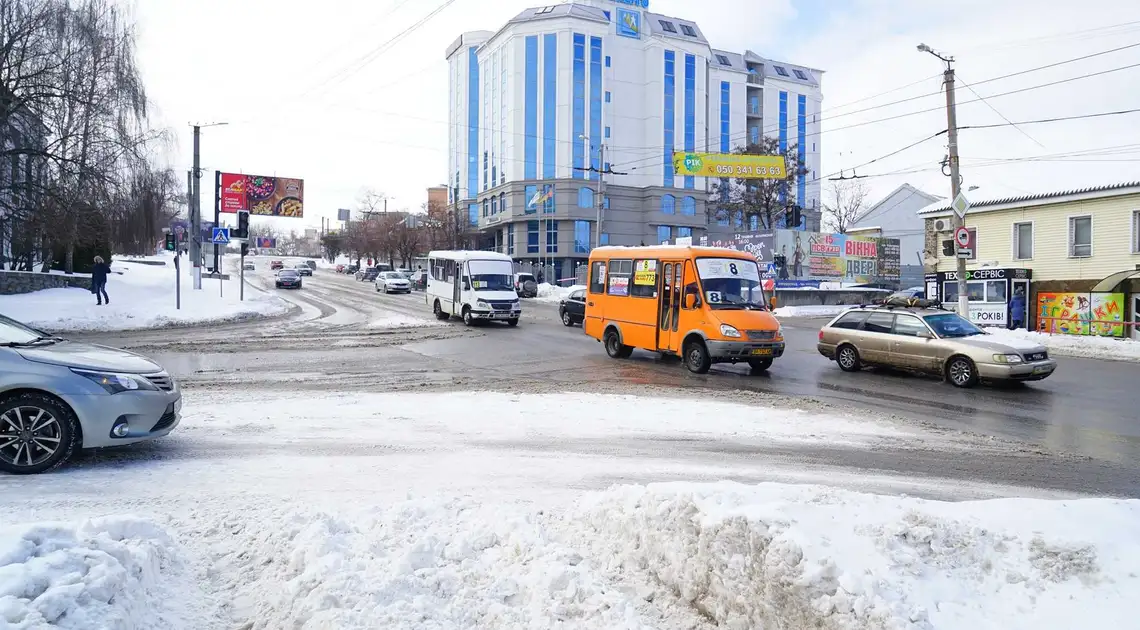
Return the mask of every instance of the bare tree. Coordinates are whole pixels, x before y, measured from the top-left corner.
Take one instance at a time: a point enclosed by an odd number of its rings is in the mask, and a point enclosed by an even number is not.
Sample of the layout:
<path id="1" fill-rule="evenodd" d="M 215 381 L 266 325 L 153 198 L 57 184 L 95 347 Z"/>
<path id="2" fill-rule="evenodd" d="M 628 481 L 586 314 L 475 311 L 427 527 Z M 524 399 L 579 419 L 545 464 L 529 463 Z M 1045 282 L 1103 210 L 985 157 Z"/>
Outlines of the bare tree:
<path id="1" fill-rule="evenodd" d="M 866 201 L 869 191 L 865 183 L 860 179 L 847 179 L 833 182 L 828 188 L 826 200 L 823 204 L 824 222 L 837 233 L 845 233 L 864 213 Z"/>
<path id="2" fill-rule="evenodd" d="M 713 185 L 709 204 L 713 206 L 712 217 L 722 220 L 734 220 L 748 223 L 752 217 L 758 217 L 759 226 L 766 230 L 776 229 L 781 218 L 789 228 L 790 219 L 785 216 L 790 208 L 801 207 L 804 200 L 795 199 L 795 182 L 808 172 L 799 156 L 797 146 L 789 146 L 784 153 L 786 168 L 786 177 L 782 179 L 724 179 Z M 778 138 L 764 136 L 756 143 L 737 148 L 733 153 L 740 155 L 781 155 Z"/>

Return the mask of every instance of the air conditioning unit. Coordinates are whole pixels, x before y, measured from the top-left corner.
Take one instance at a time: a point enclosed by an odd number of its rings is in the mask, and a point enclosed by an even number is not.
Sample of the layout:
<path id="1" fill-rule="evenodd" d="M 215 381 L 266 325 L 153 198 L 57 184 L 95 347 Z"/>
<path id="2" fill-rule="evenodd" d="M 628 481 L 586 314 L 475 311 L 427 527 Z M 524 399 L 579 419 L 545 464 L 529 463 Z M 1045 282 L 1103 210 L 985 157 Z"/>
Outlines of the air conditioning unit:
<path id="1" fill-rule="evenodd" d="M 935 231 L 940 233 L 945 232 L 951 231 L 951 222 L 947 219 L 936 219 L 934 222 L 934 227 Z"/>

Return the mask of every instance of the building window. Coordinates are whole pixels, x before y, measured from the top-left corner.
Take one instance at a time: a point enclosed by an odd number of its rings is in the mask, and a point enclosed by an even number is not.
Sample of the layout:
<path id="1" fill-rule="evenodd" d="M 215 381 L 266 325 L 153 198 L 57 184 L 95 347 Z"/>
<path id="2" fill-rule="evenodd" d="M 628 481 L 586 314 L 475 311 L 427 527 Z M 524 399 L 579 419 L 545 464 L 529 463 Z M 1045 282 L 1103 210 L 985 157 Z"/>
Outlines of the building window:
<path id="1" fill-rule="evenodd" d="M 538 153 L 537 141 L 538 135 L 539 63 L 539 41 L 538 36 L 526 36 L 524 46 L 524 179 L 536 179 L 538 175 L 537 167 Z"/>
<path id="2" fill-rule="evenodd" d="M 605 102 L 610 104 L 612 96 L 610 91 L 606 91 L 605 94 Z"/>
<path id="3" fill-rule="evenodd" d="M 575 221 L 574 234 L 574 253 L 588 253 L 590 250 L 590 222 L 582 220 Z"/>
<path id="4" fill-rule="evenodd" d="M 527 221 L 527 254 L 539 253 L 539 221 Z"/>
<path id="5" fill-rule="evenodd" d="M 599 239 L 600 245 L 609 245 L 610 239 L 610 235 L 607 233 L 601 233 Z"/>
<path id="6" fill-rule="evenodd" d="M 686 24 L 681 24 L 680 28 L 683 34 L 690 37 L 697 37 L 696 31 L 690 26 Z"/>
<path id="7" fill-rule="evenodd" d="M 557 34 L 544 34 L 543 39 L 543 81 L 542 96 L 543 100 L 542 109 L 543 114 L 542 167 L 542 179 L 554 179 L 556 175 L 557 127 L 556 117 L 557 87 Z"/>
<path id="8" fill-rule="evenodd" d="M 609 55 L 605 56 L 605 67 L 609 68 L 610 66 L 611 68 L 611 59 Z"/>
<path id="9" fill-rule="evenodd" d="M 665 20 L 659 20 L 659 23 L 665 32 L 674 33 L 678 33 L 673 23 Z"/>
<path id="10" fill-rule="evenodd" d="M 585 119 L 586 115 L 586 35 L 574 32 L 572 40 L 572 89 L 571 110 L 573 143 L 572 148 L 572 167 L 579 169 L 584 168 L 586 159 L 584 143 L 577 140 L 586 135 Z M 583 174 L 588 177 L 588 172 Z"/>
<path id="11" fill-rule="evenodd" d="M 729 226 L 729 211 L 721 207 L 716 213 L 717 220 L 717 224 L 721 226 Z"/>
<path id="12" fill-rule="evenodd" d="M 539 15 L 553 12 L 556 7 L 554 6 L 546 6 L 535 11 L 535 15 Z"/>
<path id="13" fill-rule="evenodd" d="M 784 77 L 789 77 L 789 73 L 784 67 L 776 65 L 772 67 L 778 75 Z"/>
<path id="14" fill-rule="evenodd" d="M 594 200 L 594 190 L 584 186 L 579 188 L 578 193 L 578 208 L 593 208 L 595 203 Z"/>
<path id="15" fill-rule="evenodd" d="M 1090 214 L 1086 216 L 1072 217 L 1069 218 L 1069 257 L 1088 257 L 1092 256 L 1092 218 Z"/>
<path id="16" fill-rule="evenodd" d="M 661 212 L 665 214 L 676 214 L 676 200 L 674 196 L 670 194 L 666 194 L 662 196 L 661 203 Z"/>
<path id="17" fill-rule="evenodd" d="M 499 212 L 502 213 L 506 212 L 507 209 L 505 193 L 499 193 Z"/>
<path id="18" fill-rule="evenodd" d="M 609 138 L 611 137 L 611 129 L 609 126 L 605 126 L 604 131 L 604 137 L 608 139 Z M 609 169 L 607 168 L 603 170 L 607 170 Z M 608 163 L 607 166 L 608 167 Z"/>
<path id="19" fill-rule="evenodd" d="M 664 50 L 663 111 L 663 134 L 664 148 L 663 169 L 664 173 L 663 185 L 667 187 L 673 187 L 675 183 L 675 176 L 672 157 L 675 146 L 675 68 L 676 52 L 671 50 Z"/>
<path id="20" fill-rule="evenodd" d="M 524 189 L 524 194 L 525 214 L 534 214 L 537 212 L 537 208 L 539 201 L 536 197 L 537 195 L 537 185 L 527 185 Z"/>
<path id="21" fill-rule="evenodd" d="M 482 207 L 481 215 L 486 218 L 489 214 L 489 200 L 485 199 L 481 202 L 481 209 Z"/>
<path id="22" fill-rule="evenodd" d="M 469 224 L 473 226 L 478 225 L 479 217 L 479 204 L 475 203 L 468 204 L 468 216 Z"/>
<path id="23" fill-rule="evenodd" d="M 696 212 L 696 199 L 691 196 L 686 196 L 681 199 L 681 214 L 688 216 L 695 216 Z"/>
<path id="24" fill-rule="evenodd" d="M 490 199 L 490 215 L 497 215 L 499 211 L 498 204 L 498 197 L 493 195 Z"/>
<path id="25" fill-rule="evenodd" d="M 680 238 L 692 237 L 692 227 L 677 227 L 677 237 Z"/>
<path id="26" fill-rule="evenodd" d="M 558 233 L 558 221 L 549 220 L 547 221 L 546 238 L 546 253 L 557 253 Z"/>
<path id="27" fill-rule="evenodd" d="M 507 253 L 510 255 L 514 255 L 515 251 L 515 234 L 514 225 L 512 224 L 506 227 L 505 230 L 507 234 Z"/>
<path id="28" fill-rule="evenodd" d="M 608 195 L 603 197 L 603 208 L 608 210 L 610 207 L 610 198 Z"/>
<path id="29" fill-rule="evenodd" d="M 1033 224 L 1029 222 L 1023 223 L 1015 223 L 1013 226 L 1013 251 L 1015 260 L 1031 260 L 1033 257 Z"/>
<path id="30" fill-rule="evenodd" d="M 590 129 L 588 135 L 592 143 L 599 143 L 598 139 L 602 137 L 603 85 L 602 69 L 603 61 L 602 37 L 590 37 L 589 46 L 589 67 L 590 71 L 589 86 L 589 103 Z M 601 169 L 600 156 L 597 151 L 591 151 L 589 161 L 594 170 L 585 172 L 588 179 L 598 181 L 600 175 L 597 171 Z"/>
<path id="31" fill-rule="evenodd" d="M 556 212 L 555 201 L 555 190 L 553 185 L 544 185 L 542 200 L 544 214 L 552 214 Z"/>
<path id="32" fill-rule="evenodd" d="M 714 56 L 720 65 L 725 66 L 731 67 L 730 60 L 724 55 L 718 54 Z"/>
<path id="33" fill-rule="evenodd" d="M 695 55 L 686 54 L 684 61 L 684 135 L 683 139 L 685 151 L 692 152 L 696 150 L 695 120 L 696 100 L 696 59 Z M 682 185 L 687 189 L 695 189 L 695 176 L 684 176 Z"/>
<path id="34" fill-rule="evenodd" d="M 796 77 L 800 79 L 805 81 L 809 80 L 808 76 L 801 70 L 795 68 L 793 71 Z"/>
<path id="35" fill-rule="evenodd" d="M 667 243 L 671 240 L 672 234 L 672 227 L 665 225 L 660 225 L 657 229 L 657 240 L 659 244 Z"/>

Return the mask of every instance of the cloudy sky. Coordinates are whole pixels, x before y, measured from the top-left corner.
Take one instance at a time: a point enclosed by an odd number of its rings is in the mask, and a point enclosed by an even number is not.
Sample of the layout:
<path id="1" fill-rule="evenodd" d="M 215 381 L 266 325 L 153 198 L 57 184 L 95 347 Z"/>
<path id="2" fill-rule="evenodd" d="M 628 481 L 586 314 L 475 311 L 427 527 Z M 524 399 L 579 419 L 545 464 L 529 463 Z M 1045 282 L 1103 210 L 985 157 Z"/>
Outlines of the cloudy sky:
<path id="1" fill-rule="evenodd" d="M 335 217 L 337 208 L 354 207 L 363 187 L 385 192 L 393 209 L 418 209 L 426 200 L 426 187 L 446 182 L 447 98 L 446 47 L 464 30 L 495 29 L 524 8 L 542 4 L 541 0 L 458 0 L 389 46 L 381 46 L 438 9 L 447 0 L 194 0 L 134 0 L 141 37 L 139 55 L 158 124 L 170 126 L 177 138 L 168 160 L 177 169 L 188 170 L 192 153 L 190 122 L 226 121 L 229 125 L 203 130 L 202 167 L 305 178 L 306 182 L 306 227 L 320 226 L 321 217 Z M 920 41 L 957 58 L 959 126 L 993 125 L 1140 108 L 1140 46 L 1006 78 L 1010 74 L 1140 42 L 1140 4 L 1130 0 L 956 0 L 750 0 L 725 4 L 676 0 L 649 0 L 652 11 L 696 20 L 714 45 L 823 69 L 823 173 L 860 166 L 946 128 L 939 61 L 914 49 Z M 970 196 L 979 199 L 1140 179 L 1140 114 L 961 131 L 965 186 L 979 186 Z M 949 181 L 937 167 L 945 152 L 944 135 L 858 169 L 877 200 L 904 182 L 936 194 L 948 195 Z M 284 229 L 303 226 L 290 220 L 280 220 Z"/>

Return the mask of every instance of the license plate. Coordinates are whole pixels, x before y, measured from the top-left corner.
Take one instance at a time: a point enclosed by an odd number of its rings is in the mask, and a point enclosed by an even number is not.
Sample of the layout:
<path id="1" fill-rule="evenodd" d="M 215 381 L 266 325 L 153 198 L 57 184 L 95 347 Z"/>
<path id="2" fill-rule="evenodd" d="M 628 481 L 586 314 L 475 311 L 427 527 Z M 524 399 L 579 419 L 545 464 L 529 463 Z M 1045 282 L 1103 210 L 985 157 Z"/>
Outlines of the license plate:
<path id="1" fill-rule="evenodd" d="M 755 348 L 751 350 L 751 354 L 754 355 L 766 356 L 772 354 L 772 348 Z"/>
<path id="2" fill-rule="evenodd" d="M 1048 366 L 1041 366 L 1033 368 L 1033 374 L 1040 374 L 1052 372 L 1052 368 Z"/>

